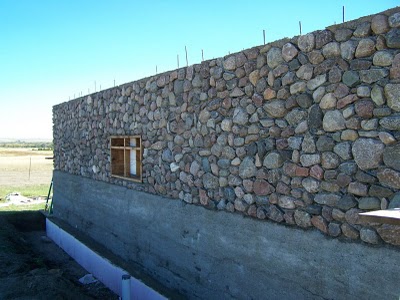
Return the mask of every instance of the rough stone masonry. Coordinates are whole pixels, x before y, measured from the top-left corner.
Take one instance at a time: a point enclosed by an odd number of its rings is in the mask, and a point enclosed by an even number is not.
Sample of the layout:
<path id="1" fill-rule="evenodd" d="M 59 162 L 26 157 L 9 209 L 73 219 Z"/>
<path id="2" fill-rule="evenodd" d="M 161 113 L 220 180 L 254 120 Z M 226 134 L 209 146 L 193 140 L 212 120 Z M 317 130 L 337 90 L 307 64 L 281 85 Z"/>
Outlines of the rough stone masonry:
<path id="1" fill-rule="evenodd" d="M 358 240 L 372 244 L 387 243 L 400 246 L 400 229 L 394 225 L 364 224 L 358 217 L 359 212 L 400 206 L 400 57 L 400 8 L 395 8 L 384 12 L 289 39 L 285 39 L 220 58 L 146 78 L 60 104 L 53 107 L 55 169 L 61 171 L 172 198 L 213 209 L 239 213 L 254 218 L 306 228 L 314 228 L 329 236 Z M 110 174 L 110 135 L 141 135 L 143 143 L 143 184 L 112 178 Z"/>

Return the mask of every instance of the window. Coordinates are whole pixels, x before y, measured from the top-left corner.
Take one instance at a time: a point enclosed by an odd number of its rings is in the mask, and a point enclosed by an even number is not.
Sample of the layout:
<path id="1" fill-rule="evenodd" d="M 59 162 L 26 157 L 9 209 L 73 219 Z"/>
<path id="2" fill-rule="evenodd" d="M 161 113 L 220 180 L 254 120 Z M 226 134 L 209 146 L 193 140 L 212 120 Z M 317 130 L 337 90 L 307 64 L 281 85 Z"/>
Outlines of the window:
<path id="1" fill-rule="evenodd" d="M 110 141 L 111 147 L 111 176 L 121 178 L 127 179 L 140 182 L 142 181 L 142 151 L 141 136 L 113 136 Z"/>

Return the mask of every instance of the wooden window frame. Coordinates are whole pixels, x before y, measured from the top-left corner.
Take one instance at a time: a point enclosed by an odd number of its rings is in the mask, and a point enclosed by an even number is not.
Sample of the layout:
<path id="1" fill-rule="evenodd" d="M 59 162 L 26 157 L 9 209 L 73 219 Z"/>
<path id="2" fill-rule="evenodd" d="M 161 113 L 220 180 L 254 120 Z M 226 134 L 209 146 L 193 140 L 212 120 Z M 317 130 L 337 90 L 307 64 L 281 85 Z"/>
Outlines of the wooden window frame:
<path id="1" fill-rule="evenodd" d="M 110 139 L 111 172 L 111 177 L 119 178 L 137 182 L 142 182 L 142 143 L 141 136 L 111 136 Z M 136 159 L 136 174 L 132 174 L 131 169 L 131 152 L 134 151 Z M 131 139 L 135 139 L 135 146 L 131 146 Z"/>

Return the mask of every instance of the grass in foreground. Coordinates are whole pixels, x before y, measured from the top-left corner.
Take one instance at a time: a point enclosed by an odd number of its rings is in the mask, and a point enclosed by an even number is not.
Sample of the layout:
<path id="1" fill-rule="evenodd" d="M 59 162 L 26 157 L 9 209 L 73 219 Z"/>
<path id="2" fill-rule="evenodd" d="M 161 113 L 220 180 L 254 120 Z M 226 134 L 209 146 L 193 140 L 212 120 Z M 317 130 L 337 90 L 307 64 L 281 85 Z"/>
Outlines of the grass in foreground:
<path id="1" fill-rule="evenodd" d="M 19 205 L 12 205 L 1 207 L 0 208 L 0 212 L 20 211 L 33 211 L 44 210 L 45 206 L 45 203 L 36 203 L 38 204 Z"/>
<path id="2" fill-rule="evenodd" d="M 17 187 L 11 186 L 0 186 L 0 200 L 3 201 L 8 194 L 12 192 L 18 192 L 24 196 L 27 197 L 36 197 L 40 196 L 43 197 L 47 197 L 50 185 L 48 184 L 40 184 L 36 185 L 30 185 Z"/>

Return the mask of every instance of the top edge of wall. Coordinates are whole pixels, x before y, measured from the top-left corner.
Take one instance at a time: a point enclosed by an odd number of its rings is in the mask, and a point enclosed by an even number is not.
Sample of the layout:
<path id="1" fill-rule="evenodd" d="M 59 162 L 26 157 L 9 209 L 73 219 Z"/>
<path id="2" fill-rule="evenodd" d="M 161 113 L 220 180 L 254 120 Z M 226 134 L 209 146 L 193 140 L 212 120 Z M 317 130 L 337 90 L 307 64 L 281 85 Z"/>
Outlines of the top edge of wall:
<path id="1" fill-rule="evenodd" d="M 195 66 L 205 64 L 212 61 L 222 60 L 228 57 L 257 48 L 261 53 L 265 53 L 272 47 L 283 47 L 286 43 L 291 42 L 297 43 L 298 37 L 301 35 L 297 35 L 290 38 L 286 37 L 267 43 L 263 45 L 254 46 L 237 52 L 231 53 L 222 57 L 205 60 L 202 62 L 179 68 L 152 75 L 136 80 L 128 82 L 105 89 L 98 92 L 92 93 L 79 97 L 66 101 L 60 103 L 53 106 L 53 110 L 54 109 L 67 103 L 71 103 L 77 101 L 111 90 L 125 87 L 137 83 L 169 74 L 176 71 L 183 69 L 191 68 Z M 374 16 L 379 15 L 384 15 L 388 16 L 392 15 L 397 12 L 400 12 L 400 6 L 395 7 L 373 14 L 361 17 L 360 18 L 344 22 L 345 23 L 336 24 L 328 26 L 324 29 L 316 30 L 305 34 L 316 33 L 324 30 L 328 30 L 334 33 L 339 29 L 346 28 L 355 30 L 357 26 L 361 23 L 371 21 Z"/>

